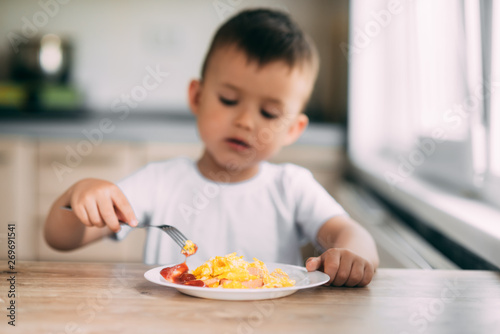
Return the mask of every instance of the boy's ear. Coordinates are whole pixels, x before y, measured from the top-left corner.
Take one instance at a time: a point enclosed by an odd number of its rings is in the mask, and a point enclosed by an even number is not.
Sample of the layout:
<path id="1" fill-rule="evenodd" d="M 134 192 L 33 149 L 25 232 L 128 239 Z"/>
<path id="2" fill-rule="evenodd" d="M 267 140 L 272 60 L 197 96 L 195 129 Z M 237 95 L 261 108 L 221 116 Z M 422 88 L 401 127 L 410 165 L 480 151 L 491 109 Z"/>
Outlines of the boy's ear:
<path id="1" fill-rule="evenodd" d="M 188 92 L 188 96 L 189 104 L 191 111 L 194 115 L 198 115 L 200 101 L 201 89 L 201 84 L 200 80 L 192 79 L 189 85 Z"/>
<path id="2" fill-rule="evenodd" d="M 309 120 L 307 116 L 302 113 L 297 116 L 297 117 L 292 124 L 291 124 L 284 142 L 284 146 L 290 145 L 294 143 L 302 134 L 307 127 Z"/>

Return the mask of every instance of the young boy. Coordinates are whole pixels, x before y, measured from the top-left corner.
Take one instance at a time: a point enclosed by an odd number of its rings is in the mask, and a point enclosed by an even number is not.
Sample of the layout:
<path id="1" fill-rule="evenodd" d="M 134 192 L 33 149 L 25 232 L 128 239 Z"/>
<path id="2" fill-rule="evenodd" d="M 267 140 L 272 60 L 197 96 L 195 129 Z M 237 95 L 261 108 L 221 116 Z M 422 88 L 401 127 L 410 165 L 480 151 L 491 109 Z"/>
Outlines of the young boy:
<path id="1" fill-rule="evenodd" d="M 216 33 L 203 65 L 201 79 L 191 81 L 188 92 L 190 108 L 197 119 L 198 130 L 204 145 L 204 152 L 197 162 L 182 157 L 150 164 L 117 184 L 95 179 L 85 179 L 73 185 L 53 204 L 45 225 L 45 237 L 49 245 L 60 250 L 74 249 L 106 236 L 122 239 L 131 229 L 127 224 L 120 228 L 118 220 L 126 221 L 132 227 L 147 221 L 153 225 L 169 224 L 175 226 L 199 246 L 196 258 L 200 263 L 213 257 L 235 252 L 249 260 L 255 257 L 263 261 L 302 265 L 300 247 L 307 238 L 325 250 L 320 256 L 309 258 L 306 263 L 307 271 L 322 270 L 330 276 L 329 284 L 337 286 L 365 286 L 370 282 L 379 261 L 373 238 L 359 225 L 353 221 L 328 193 L 316 182 L 308 170 L 292 164 L 275 165 L 266 161 L 283 147 L 296 141 L 308 124 L 308 117 L 302 112 L 310 96 L 318 70 L 319 62 L 314 45 L 286 14 L 271 10 L 258 9 L 243 11 L 225 23 Z M 148 229 L 145 251 L 145 262 L 149 264 L 169 264 L 183 261 L 179 247 L 158 229 Z M 71 204 L 72 212 L 59 209 Z"/>

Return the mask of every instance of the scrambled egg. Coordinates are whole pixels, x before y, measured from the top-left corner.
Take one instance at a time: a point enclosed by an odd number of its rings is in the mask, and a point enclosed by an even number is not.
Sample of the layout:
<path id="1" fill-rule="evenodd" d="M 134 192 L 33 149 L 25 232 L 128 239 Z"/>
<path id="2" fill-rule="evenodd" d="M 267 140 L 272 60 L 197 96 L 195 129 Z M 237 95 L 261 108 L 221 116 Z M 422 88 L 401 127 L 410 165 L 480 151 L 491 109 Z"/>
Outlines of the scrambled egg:
<path id="1" fill-rule="evenodd" d="M 190 240 L 186 240 L 185 244 L 182 249 L 181 253 L 187 256 L 191 256 L 192 255 L 196 252 L 198 248 L 196 244 Z"/>
<path id="2" fill-rule="evenodd" d="M 280 269 L 275 269 L 271 274 L 263 262 L 254 258 L 252 263 L 243 260 L 243 256 L 237 256 L 235 252 L 222 257 L 217 256 L 204 263 L 193 271 L 195 278 L 203 281 L 207 287 L 215 288 L 217 287 L 237 289 L 238 288 L 277 288 L 294 286 L 295 281 L 290 279 L 288 275 Z"/>

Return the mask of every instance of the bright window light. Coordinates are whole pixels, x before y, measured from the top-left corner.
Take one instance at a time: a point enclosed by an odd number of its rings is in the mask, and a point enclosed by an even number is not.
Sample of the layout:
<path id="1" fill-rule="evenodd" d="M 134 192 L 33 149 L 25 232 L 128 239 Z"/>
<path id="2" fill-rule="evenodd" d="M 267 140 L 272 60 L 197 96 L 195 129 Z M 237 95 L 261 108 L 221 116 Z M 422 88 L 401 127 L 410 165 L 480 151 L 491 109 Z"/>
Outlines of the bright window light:
<path id="1" fill-rule="evenodd" d="M 467 136 L 469 111 L 466 102 L 466 79 L 465 39 L 463 33 L 463 15 L 460 3 L 456 1 L 415 1 L 416 11 L 417 50 L 418 54 L 417 61 L 413 66 L 417 66 L 419 78 L 419 108 L 417 112 L 420 117 L 421 132 L 423 136 L 430 137 L 436 128 L 445 128 L 448 140 L 465 140 Z"/>
<path id="2" fill-rule="evenodd" d="M 491 57 L 492 61 L 491 66 L 491 88 L 490 111 L 490 129 L 489 133 L 490 147 L 490 169 L 492 174 L 500 178 L 500 5 L 499 1 L 493 1 L 492 22 L 492 40 L 491 47 L 492 53 Z"/>
<path id="3" fill-rule="evenodd" d="M 391 7 L 391 1 L 373 0 L 351 0 L 351 8 L 349 52 L 349 157 L 361 168 L 371 169 L 378 164 L 392 163 L 395 168 L 381 167 L 402 183 L 406 177 L 418 177 L 439 182 L 458 193 L 469 192 L 480 193 L 483 186 L 489 159 L 487 130 L 490 125 L 485 115 L 484 94 L 488 82 L 483 77 L 483 54 L 480 4 L 479 0 L 449 1 L 401 1 L 398 8 Z M 495 160 L 491 160 L 500 176 L 500 124 L 490 131 Z M 498 124 L 500 120 L 500 100 L 497 96 L 496 105 L 492 105 L 491 121 Z M 492 30 L 500 32 L 500 19 L 493 19 L 496 25 Z M 493 59 L 500 59 L 500 51 L 496 50 Z M 497 12 L 500 4 L 495 2 Z M 497 78 L 500 70 L 497 63 Z"/>

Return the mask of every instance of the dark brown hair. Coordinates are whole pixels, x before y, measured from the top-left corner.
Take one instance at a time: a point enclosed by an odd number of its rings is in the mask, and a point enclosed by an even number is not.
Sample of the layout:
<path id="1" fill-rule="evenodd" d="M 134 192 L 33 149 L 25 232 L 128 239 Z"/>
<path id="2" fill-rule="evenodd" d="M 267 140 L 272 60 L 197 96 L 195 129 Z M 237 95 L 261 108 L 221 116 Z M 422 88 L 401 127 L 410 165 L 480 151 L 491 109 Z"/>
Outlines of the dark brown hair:
<path id="1" fill-rule="evenodd" d="M 261 66 L 277 60 L 285 61 L 291 69 L 298 65 L 309 64 L 316 73 L 319 61 L 316 49 L 312 40 L 307 36 L 303 32 L 287 13 L 270 9 L 248 9 L 241 12 L 231 18 L 218 29 L 213 39 L 203 64 L 201 75 L 204 79 L 210 59 L 216 49 L 233 45 L 247 54 L 249 62 L 256 61 Z"/>

